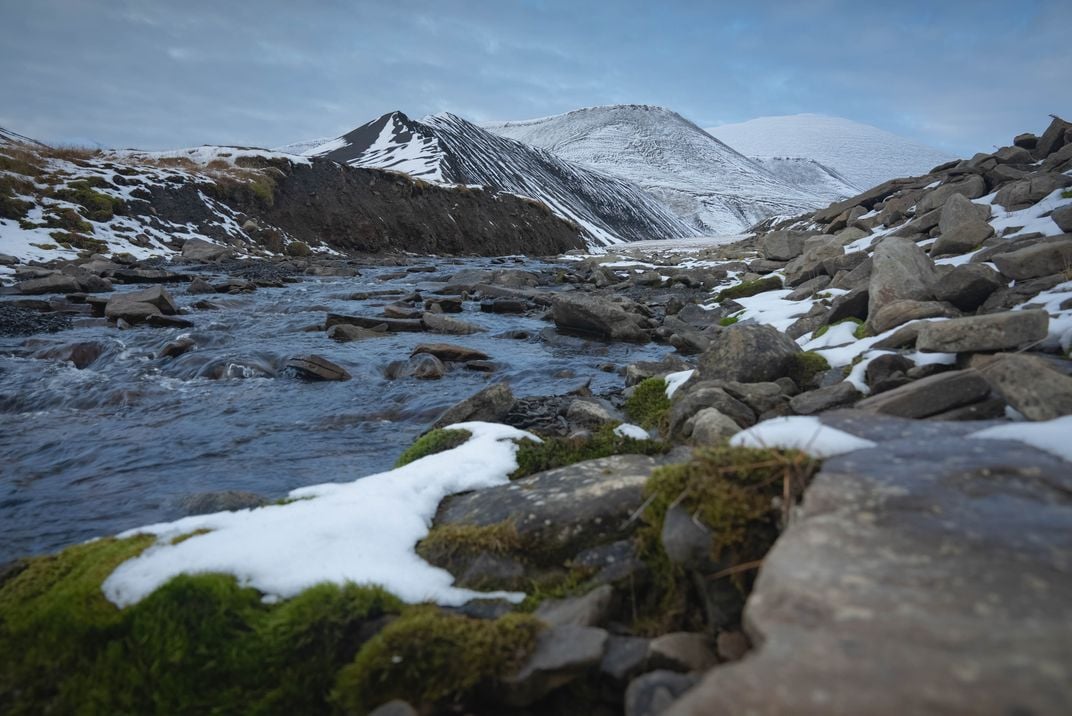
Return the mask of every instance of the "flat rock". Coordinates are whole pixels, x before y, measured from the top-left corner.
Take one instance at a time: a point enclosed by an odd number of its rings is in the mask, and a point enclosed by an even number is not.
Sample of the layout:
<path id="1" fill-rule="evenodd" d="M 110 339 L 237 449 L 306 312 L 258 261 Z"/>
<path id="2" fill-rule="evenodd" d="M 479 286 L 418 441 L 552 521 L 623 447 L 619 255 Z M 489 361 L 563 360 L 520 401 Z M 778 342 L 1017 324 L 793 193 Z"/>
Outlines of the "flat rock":
<path id="1" fill-rule="evenodd" d="M 555 296 L 552 303 L 552 317 L 557 327 L 562 330 L 597 336 L 606 339 L 639 342 L 646 342 L 651 339 L 649 333 L 640 326 L 641 317 L 624 309 L 618 304 L 606 298 L 594 296 L 565 294 Z"/>
<path id="2" fill-rule="evenodd" d="M 863 396 L 856 387 L 846 381 L 837 384 L 802 393 L 790 399 L 789 405 L 793 412 L 799 415 L 810 415 L 822 412 L 838 407 L 842 407 L 852 404 Z"/>
<path id="3" fill-rule="evenodd" d="M 525 706 L 533 703 L 551 691 L 575 679 L 591 667 L 598 665 L 602 659 L 608 636 L 606 630 L 590 627 L 562 626 L 546 630 L 538 635 L 536 647 L 518 673 L 503 680 L 505 702 L 513 706 Z"/>
<path id="4" fill-rule="evenodd" d="M 980 374 L 1006 402 L 1030 420 L 1049 420 L 1072 413 L 1072 378 L 1055 370 L 1048 362 L 1039 357 L 1016 353 L 991 356 L 974 356 L 970 365 L 978 370 Z"/>
<path id="5" fill-rule="evenodd" d="M 441 314 L 429 312 L 424 312 L 421 317 L 421 322 L 425 329 L 436 333 L 454 335 L 467 335 L 485 331 L 485 329 L 474 324 Z"/>
<path id="6" fill-rule="evenodd" d="M 933 287 L 937 280 L 933 263 L 915 243 L 903 238 L 887 237 L 877 245 L 873 258 L 873 266 L 869 283 L 869 317 L 874 315 L 884 306 L 897 300 L 906 299 L 924 301 L 933 299 Z"/>
<path id="7" fill-rule="evenodd" d="M 150 303 L 123 300 L 121 301 L 109 301 L 105 308 L 105 316 L 114 321 L 122 320 L 132 325 L 144 322 L 152 316 L 160 315 L 159 309 L 154 305 Z"/>
<path id="8" fill-rule="evenodd" d="M 801 232 L 784 230 L 769 232 L 757 239 L 756 246 L 761 256 L 768 260 L 783 261 L 789 261 L 801 255 L 804 250 L 804 243 L 809 234 Z"/>
<path id="9" fill-rule="evenodd" d="M 674 632 L 661 635 L 651 641 L 649 648 L 649 665 L 657 669 L 664 669 L 681 672 L 703 672 L 715 665 L 718 661 L 711 638 L 705 634 L 690 632 Z"/>
<path id="10" fill-rule="evenodd" d="M 216 261 L 233 256 L 234 251 L 231 247 L 225 246 L 197 238 L 193 238 L 185 241 L 182 247 L 181 254 L 184 259 L 199 261 Z"/>
<path id="11" fill-rule="evenodd" d="M 988 223 L 982 220 L 972 219 L 964 222 L 946 232 L 941 234 L 931 247 L 930 254 L 933 257 L 965 254 L 978 248 L 988 239 L 994 235 L 994 228 Z"/>
<path id="12" fill-rule="evenodd" d="M 1024 310 L 952 319 L 947 321 L 929 323 L 921 328 L 917 338 L 916 346 L 919 351 L 954 353 L 1008 350 L 1038 342 L 1046 338 L 1048 331 L 1049 315 L 1043 310 Z"/>
<path id="13" fill-rule="evenodd" d="M 986 399 L 990 392 L 990 384 L 974 371 L 948 371 L 915 381 L 906 385 L 860 401 L 856 406 L 860 410 L 907 418 L 923 418 Z"/>
<path id="14" fill-rule="evenodd" d="M 143 303 L 152 305 L 156 308 L 158 313 L 165 315 L 174 315 L 178 313 L 178 308 L 169 292 L 161 286 L 154 286 L 143 290 L 116 294 L 109 298 L 107 306 L 112 307 L 117 307 L 125 303 Z M 108 308 L 106 308 L 106 315 L 108 315 Z M 112 308 L 113 312 L 119 309 Z"/>
<path id="15" fill-rule="evenodd" d="M 340 342 L 349 342 L 384 337 L 388 335 L 388 331 L 384 330 L 380 331 L 349 324 L 337 324 L 330 327 L 327 331 L 327 336 L 333 340 Z"/>
<path id="16" fill-rule="evenodd" d="M 963 311 L 969 312 L 977 309 L 996 291 L 1005 286 L 1005 282 L 997 271 L 985 264 L 963 264 L 942 275 L 934 286 L 934 296 L 937 300 L 949 303 Z"/>
<path id="17" fill-rule="evenodd" d="M 637 677 L 630 683 L 625 695 L 625 716 L 658 716 L 667 712 L 668 708 L 683 694 L 693 687 L 699 680 L 698 676 L 663 670 L 656 670 Z"/>
<path id="18" fill-rule="evenodd" d="M 961 194 L 953 194 L 946 201 L 942 208 L 938 228 L 942 235 L 947 234 L 961 225 L 975 221 L 985 222 L 990 218 L 991 210 L 988 205 L 976 204 Z"/>
<path id="19" fill-rule="evenodd" d="M 432 428 L 441 428 L 452 424 L 471 421 L 499 422 L 504 419 L 516 402 L 508 384 L 504 383 L 496 383 L 485 388 L 447 409 L 433 424 Z"/>
<path id="20" fill-rule="evenodd" d="M 343 368 L 321 356 L 315 355 L 309 355 L 293 358 L 287 361 L 286 366 L 296 371 L 300 377 L 311 380 L 340 381 L 349 380 L 352 376 Z"/>
<path id="21" fill-rule="evenodd" d="M 709 350 L 701 355 L 699 361 L 699 373 L 702 378 L 744 382 L 774 381 L 791 373 L 795 355 L 801 349 L 792 339 L 771 326 L 754 324 L 736 324 L 728 327 L 720 333 Z"/>
<path id="22" fill-rule="evenodd" d="M 46 277 L 31 279 L 19 282 L 15 287 L 16 291 L 23 295 L 38 295 L 58 293 L 74 293 L 82 290 L 80 284 L 74 277 L 61 274 L 54 274 Z"/>
<path id="23" fill-rule="evenodd" d="M 329 329 L 333 326 L 342 324 L 351 325 L 374 330 L 381 330 L 385 329 L 392 332 L 417 332 L 425 330 L 421 319 L 405 319 L 371 316 L 357 316 L 328 313 L 325 322 L 325 328 Z"/>
<path id="24" fill-rule="evenodd" d="M 602 625 L 609 616 L 614 596 L 614 588 L 609 585 L 602 585 L 581 596 L 562 599 L 548 599 L 542 602 L 533 614 L 537 618 L 552 627 L 571 626 L 593 627 Z"/>
<path id="25" fill-rule="evenodd" d="M 1062 236 L 1046 240 L 1018 250 L 995 255 L 992 260 L 1002 274 L 1017 281 L 1051 275 L 1063 267 L 1072 265 L 1072 236 L 1062 234 Z"/>
<path id="26" fill-rule="evenodd" d="M 411 351 L 411 356 L 422 354 L 430 354 L 445 362 L 466 362 L 474 360 L 486 361 L 490 358 L 487 354 L 475 349 L 453 344 L 440 343 L 432 344 L 419 344 Z"/>
<path id="27" fill-rule="evenodd" d="M 962 424 L 869 419 L 854 413 L 823 416 L 822 421 L 881 443 L 876 447 L 828 459 L 806 493 L 799 514 L 766 557 L 743 620 L 755 646 L 745 660 L 711 670 L 700 684 L 665 712 L 669 716 L 728 716 L 742 714 L 917 716 L 1033 714 L 1039 716 L 1065 714 L 1072 699 L 1072 601 L 1065 597 L 1072 592 L 1072 477 L 1069 463 L 1017 442 L 964 439 L 979 427 Z"/>
<path id="28" fill-rule="evenodd" d="M 918 319 L 941 317 L 951 318 L 961 316 L 960 311 L 952 305 L 936 301 L 922 301 L 907 299 L 901 299 L 889 303 L 878 309 L 871 318 L 869 324 L 873 332 L 877 334 Z"/>
<path id="29" fill-rule="evenodd" d="M 1072 177 L 1057 173 L 1037 173 L 1030 176 L 1010 183 L 1001 188 L 996 195 L 993 203 L 1001 206 L 1008 211 L 1014 211 L 1026 208 L 1036 203 L 1058 189 L 1072 185 Z"/>

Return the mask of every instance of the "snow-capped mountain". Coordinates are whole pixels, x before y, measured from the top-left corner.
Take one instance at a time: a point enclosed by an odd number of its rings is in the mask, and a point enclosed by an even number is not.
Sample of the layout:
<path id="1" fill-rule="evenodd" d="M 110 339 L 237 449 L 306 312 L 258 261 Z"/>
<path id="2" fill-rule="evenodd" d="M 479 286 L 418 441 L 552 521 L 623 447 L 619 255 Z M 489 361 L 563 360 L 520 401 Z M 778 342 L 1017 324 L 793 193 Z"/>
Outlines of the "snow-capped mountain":
<path id="1" fill-rule="evenodd" d="M 833 169 L 852 184 L 865 190 L 893 178 L 926 174 L 933 167 L 955 158 L 943 151 L 872 126 L 842 118 L 815 114 L 794 115 L 756 118 L 745 122 L 708 128 L 707 132 L 746 155 L 759 158 L 790 157 L 812 159 Z"/>
<path id="2" fill-rule="evenodd" d="M 24 136 L 1 127 L 0 128 L 0 144 L 9 143 L 20 143 L 36 145 L 42 145 L 38 141 Z"/>
<path id="3" fill-rule="evenodd" d="M 320 156 L 353 166 L 393 170 L 434 183 L 490 186 L 494 190 L 539 200 L 558 215 L 576 221 L 591 242 L 604 245 L 628 241 L 686 237 L 697 232 L 645 191 L 629 182 L 564 160 L 549 152 L 492 133 L 452 114 L 435 115 L 416 122 L 400 112 L 391 112 L 340 137 L 306 150 L 305 156 Z"/>
<path id="4" fill-rule="evenodd" d="M 813 159 L 790 157 L 770 157 L 756 160 L 768 171 L 785 182 L 824 197 L 829 197 L 831 202 L 838 201 L 859 194 L 862 190 L 833 169 Z"/>
<path id="5" fill-rule="evenodd" d="M 552 117 L 483 125 L 491 131 L 549 151 L 569 161 L 591 167 L 639 185 L 672 208 L 677 215 L 704 233 L 736 233 L 771 215 L 796 214 L 822 206 L 856 191 L 828 190 L 825 182 L 815 189 L 805 189 L 782 178 L 713 137 L 678 114 L 664 108 L 641 105 L 616 105 L 581 109 Z"/>

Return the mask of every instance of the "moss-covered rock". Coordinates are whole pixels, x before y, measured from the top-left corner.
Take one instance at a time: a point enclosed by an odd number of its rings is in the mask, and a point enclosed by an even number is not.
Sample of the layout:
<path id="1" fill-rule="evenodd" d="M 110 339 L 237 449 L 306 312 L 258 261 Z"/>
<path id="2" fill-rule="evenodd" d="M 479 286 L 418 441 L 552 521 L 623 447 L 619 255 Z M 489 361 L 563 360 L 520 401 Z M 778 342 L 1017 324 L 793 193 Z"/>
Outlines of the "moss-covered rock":
<path id="1" fill-rule="evenodd" d="M 605 424 L 588 436 L 570 438 L 548 437 L 539 443 L 529 440 L 520 441 L 517 454 L 518 468 L 510 475 L 510 479 L 517 479 L 545 471 L 588 460 L 622 454 L 658 455 L 667 452 L 671 446 L 659 440 L 639 440 L 614 434 L 615 424 Z"/>
<path id="2" fill-rule="evenodd" d="M 495 620 L 481 620 L 445 613 L 433 607 L 412 609 L 389 625 L 365 645 L 351 664 L 340 671 L 334 694 L 335 701 L 348 714 L 364 714 L 381 704 L 394 699 L 401 699 L 427 707 L 461 701 L 483 682 L 512 675 L 533 649 L 543 624 L 528 614 L 509 614 Z"/>
<path id="3" fill-rule="evenodd" d="M 125 204 L 121 199 L 96 191 L 94 186 L 101 186 L 101 181 L 94 182 L 87 179 L 70 182 L 64 187 L 53 192 L 53 197 L 77 204 L 83 208 L 86 217 L 93 221 L 102 222 L 110 221 L 114 215 L 125 213 Z"/>
<path id="4" fill-rule="evenodd" d="M 797 385 L 804 389 L 817 383 L 817 377 L 830 369 L 829 363 L 823 355 L 810 351 L 795 354 L 792 358 L 792 363 L 789 375 Z"/>
<path id="5" fill-rule="evenodd" d="M 627 417 L 633 422 L 649 430 L 657 428 L 664 429 L 671 404 L 670 400 L 666 395 L 666 384 L 664 379 L 660 377 L 652 377 L 642 381 L 635 386 L 632 395 L 625 401 L 624 410 Z"/>
<path id="6" fill-rule="evenodd" d="M 398 468 L 424 457 L 458 447 L 467 441 L 471 436 L 470 431 L 454 429 L 434 429 L 419 438 L 399 456 L 394 466 Z"/>
<path id="7" fill-rule="evenodd" d="M 459 558 L 470 557 L 482 553 L 500 555 L 521 551 L 522 542 L 515 524 L 509 521 L 488 525 L 462 524 L 446 524 L 433 527 L 428 534 L 417 546 L 417 552 L 429 562 L 439 565 L 453 564 Z"/>
<path id="8" fill-rule="evenodd" d="M 733 287 L 720 291 L 716 298 L 718 302 L 753 296 L 765 292 L 779 289 L 783 287 L 782 278 L 773 275 L 766 277 L 750 281 L 745 281 Z"/>

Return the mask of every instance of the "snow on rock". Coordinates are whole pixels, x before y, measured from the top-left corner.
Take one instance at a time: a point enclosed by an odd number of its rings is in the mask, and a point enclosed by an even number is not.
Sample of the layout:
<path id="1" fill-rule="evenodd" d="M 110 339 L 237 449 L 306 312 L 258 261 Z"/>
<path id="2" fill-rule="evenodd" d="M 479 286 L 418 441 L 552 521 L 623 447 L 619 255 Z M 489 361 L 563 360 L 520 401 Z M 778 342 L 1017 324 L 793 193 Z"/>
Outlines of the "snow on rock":
<path id="1" fill-rule="evenodd" d="M 414 461 L 406 466 L 346 483 L 329 483 L 301 488 L 290 493 L 293 502 L 254 509 L 190 517 L 131 530 L 122 535 L 157 534 L 157 543 L 139 556 L 120 565 L 102 585 L 105 596 L 120 607 L 136 603 L 175 575 L 209 572 L 232 573 L 243 586 L 255 587 L 271 598 L 288 598 L 319 582 L 377 583 L 407 602 L 433 601 L 446 605 L 458 605 L 478 596 L 519 600 L 523 595 L 508 593 L 481 593 L 454 587 L 452 574 L 427 563 L 416 554 L 413 546 L 426 535 L 440 501 L 449 494 L 509 483 L 508 474 L 517 468 L 515 440 L 534 437 L 528 433 L 505 425 L 473 422 L 449 426 L 472 434 L 464 445 Z M 174 544 L 175 538 L 200 530 L 210 530 Z"/>
<path id="2" fill-rule="evenodd" d="M 470 186 L 477 185 L 543 202 L 556 214 L 579 224 L 593 247 L 647 239 L 683 238 L 698 232 L 673 214 L 670 209 L 636 185 L 565 160 L 552 153 L 492 133 L 453 114 L 438 114 L 416 122 L 400 112 L 390 112 L 342 136 L 304 152 L 308 156 L 322 156 L 348 165 L 397 171 L 428 182 Z"/>
<path id="3" fill-rule="evenodd" d="M 943 151 L 872 126 L 837 117 L 815 114 L 800 114 L 784 116 L 762 117 L 739 123 L 708 128 L 706 131 L 743 154 L 752 157 L 797 157 L 811 159 L 831 168 L 855 186 L 868 189 L 890 179 L 925 174 L 934 167 L 955 158 Z"/>
<path id="4" fill-rule="evenodd" d="M 678 389 L 694 375 L 695 370 L 693 369 L 671 373 L 666 375 L 664 379 L 666 385 L 665 392 L 667 398 L 671 399 Z"/>
<path id="5" fill-rule="evenodd" d="M 663 108 L 643 105 L 615 105 L 580 109 L 552 117 L 483 125 L 490 131 L 548 151 L 564 159 L 623 179 L 642 187 L 672 209 L 674 213 L 704 233 L 737 233 L 768 217 L 781 214 L 794 215 L 829 204 L 833 199 L 858 194 L 857 188 L 845 185 L 833 191 L 806 189 L 784 177 L 786 167 L 770 168 L 735 151 L 676 113 Z"/>
<path id="6" fill-rule="evenodd" d="M 788 416 L 769 419 L 733 436 L 730 440 L 731 446 L 742 447 L 798 449 L 820 459 L 868 448 L 875 447 L 876 443 L 825 425 L 816 416 Z"/>
<path id="7" fill-rule="evenodd" d="M 967 437 L 978 439 L 993 439 L 1018 441 L 1049 453 L 1072 463 L 1072 416 L 1064 416 L 1050 421 L 1036 422 L 1023 422 L 991 427 L 972 434 Z"/>
<path id="8" fill-rule="evenodd" d="M 648 431 L 637 425 L 628 423 L 623 423 L 614 428 L 614 434 L 623 437 L 639 440 L 646 440 L 650 438 Z"/>

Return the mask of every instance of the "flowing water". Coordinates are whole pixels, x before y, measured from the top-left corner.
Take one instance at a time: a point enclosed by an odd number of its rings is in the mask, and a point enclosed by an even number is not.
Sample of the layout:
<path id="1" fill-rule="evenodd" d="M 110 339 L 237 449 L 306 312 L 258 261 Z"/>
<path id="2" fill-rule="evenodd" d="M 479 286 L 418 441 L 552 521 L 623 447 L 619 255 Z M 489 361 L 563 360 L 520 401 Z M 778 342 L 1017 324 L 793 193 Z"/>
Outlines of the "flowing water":
<path id="1" fill-rule="evenodd" d="M 236 296 L 208 295 L 219 311 L 188 310 L 194 329 L 135 328 L 121 331 L 99 319 L 80 319 L 72 330 L 24 338 L 0 337 L 0 564 L 19 556 L 49 551 L 71 543 L 182 516 L 181 500 L 204 491 L 243 490 L 278 499 L 294 488 L 317 483 L 348 481 L 389 468 L 397 457 L 445 408 L 497 380 L 506 380 L 518 396 L 562 394 L 590 378 L 595 393 L 620 387 L 622 378 L 599 368 L 663 356 L 668 347 L 601 343 L 574 338 L 544 339 L 551 324 L 537 317 L 482 314 L 476 302 L 466 302 L 464 313 L 451 315 L 486 328 L 488 332 L 465 336 L 405 333 L 349 343 L 334 343 L 324 332 L 305 329 L 324 321 L 325 311 L 375 316 L 391 298 L 349 300 L 350 293 L 390 288 L 429 289 L 456 269 L 487 266 L 487 261 L 456 262 L 438 276 L 414 273 L 403 279 L 380 281 L 382 274 L 398 269 L 371 268 L 356 278 L 313 279 Z M 441 380 L 386 379 L 383 368 L 392 361 L 406 358 L 417 343 L 441 341 L 466 345 L 488 353 L 500 369 L 489 375 L 467 370 L 455 363 Z M 344 382 L 306 382 L 284 369 L 288 357 L 317 353 L 345 367 L 354 378 Z M 82 370 L 61 359 L 77 343 L 96 343 L 101 355 Z M 193 338 L 197 348 L 176 358 L 156 358 L 162 346 L 182 336 Z M 181 309 L 207 297 L 185 295 L 181 286 L 171 289 Z M 500 334 L 520 328 L 532 335 L 526 339 L 506 338 Z"/>

